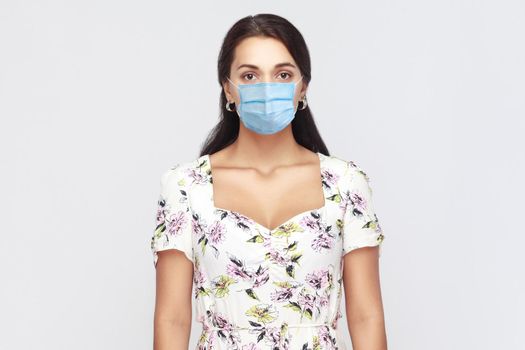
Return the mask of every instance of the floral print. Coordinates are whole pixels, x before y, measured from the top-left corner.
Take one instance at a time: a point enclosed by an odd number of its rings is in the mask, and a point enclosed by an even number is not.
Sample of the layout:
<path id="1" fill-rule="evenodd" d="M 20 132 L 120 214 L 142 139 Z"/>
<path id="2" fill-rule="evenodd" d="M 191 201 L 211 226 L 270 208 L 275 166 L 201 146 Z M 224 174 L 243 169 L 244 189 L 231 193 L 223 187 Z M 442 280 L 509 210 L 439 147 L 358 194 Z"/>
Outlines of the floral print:
<path id="1" fill-rule="evenodd" d="M 274 229 L 267 228 L 248 217 L 237 212 L 213 206 L 213 177 L 208 153 L 188 162 L 177 164 L 162 174 L 155 229 L 150 243 L 156 268 L 159 251 L 174 249 L 182 251 L 193 264 L 194 303 L 202 330 L 195 350 L 225 350 L 302 349 L 307 350 L 346 349 L 338 328 L 338 321 L 342 316 L 341 311 L 343 256 L 352 250 L 368 246 L 381 246 L 384 236 L 372 203 L 372 193 L 369 176 L 354 162 L 318 153 L 321 168 L 320 181 L 326 201 L 323 207 L 297 214 Z"/>

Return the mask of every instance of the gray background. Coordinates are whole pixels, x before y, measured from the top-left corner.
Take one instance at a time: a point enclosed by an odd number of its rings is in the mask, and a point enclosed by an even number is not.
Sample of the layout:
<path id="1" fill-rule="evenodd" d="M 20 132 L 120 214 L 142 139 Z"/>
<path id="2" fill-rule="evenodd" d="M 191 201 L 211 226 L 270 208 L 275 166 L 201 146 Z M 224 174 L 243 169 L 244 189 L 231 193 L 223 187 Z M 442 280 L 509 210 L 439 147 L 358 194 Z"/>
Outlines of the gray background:
<path id="1" fill-rule="evenodd" d="M 524 302 L 523 211 L 525 84 L 524 3 L 519 1 L 411 1 L 323 2 L 313 5 L 303 2 L 266 1 L 264 7 L 239 1 L 182 3 L 171 1 L 1 1 L 0 8 L 1 223 L 0 270 L 3 282 L 0 291 L 1 349 L 151 349 L 155 275 L 148 241 L 154 229 L 160 174 L 173 164 L 194 159 L 203 140 L 217 120 L 220 88 L 216 80 L 217 55 L 225 33 L 236 20 L 250 14 L 269 12 L 285 16 L 302 31 L 311 53 L 312 67 L 309 102 L 321 132 L 333 155 L 358 162 L 371 178 L 376 209 L 386 236 L 381 258 L 381 273 L 389 349 L 523 349 Z M 201 326 L 194 325 L 191 346 L 195 344 Z"/>

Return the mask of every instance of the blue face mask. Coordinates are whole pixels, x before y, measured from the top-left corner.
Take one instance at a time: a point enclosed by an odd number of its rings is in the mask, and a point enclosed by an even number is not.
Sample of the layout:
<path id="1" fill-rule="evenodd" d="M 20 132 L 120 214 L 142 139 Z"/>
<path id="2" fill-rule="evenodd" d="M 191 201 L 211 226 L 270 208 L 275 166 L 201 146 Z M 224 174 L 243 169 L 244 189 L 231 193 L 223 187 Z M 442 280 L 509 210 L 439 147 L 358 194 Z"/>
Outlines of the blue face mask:
<path id="1" fill-rule="evenodd" d="M 259 134 L 273 134 L 278 132 L 285 128 L 294 119 L 296 111 L 294 103 L 295 89 L 298 83 L 302 80 L 303 76 L 296 82 L 285 83 L 275 82 L 263 82 L 251 84 L 246 84 L 236 85 L 228 78 L 231 83 L 236 86 L 240 97 L 240 105 L 236 108 L 237 112 L 245 127 Z"/>

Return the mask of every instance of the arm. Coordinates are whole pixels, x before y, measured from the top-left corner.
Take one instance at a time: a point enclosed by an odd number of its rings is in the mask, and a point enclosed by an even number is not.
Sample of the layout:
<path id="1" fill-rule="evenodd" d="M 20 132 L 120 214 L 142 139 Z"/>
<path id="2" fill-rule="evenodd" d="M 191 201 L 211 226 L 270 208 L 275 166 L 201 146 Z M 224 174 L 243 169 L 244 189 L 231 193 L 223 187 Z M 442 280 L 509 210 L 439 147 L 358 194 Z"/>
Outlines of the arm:
<path id="1" fill-rule="evenodd" d="M 161 190 L 158 200 L 155 230 L 151 239 L 151 249 L 153 253 L 156 270 L 156 294 L 154 318 L 154 350 L 187 350 L 191 329 L 192 311 L 193 256 L 192 233 L 192 224 L 188 196 L 188 190 L 182 168 L 177 165 L 164 172 L 161 178 Z"/>
<path id="2" fill-rule="evenodd" d="M 181 251 L 172 249 L 164 251 L 158 253 L 159 257 L 156 269 L 156 294 L 154 318 L 154 350 L 187 350 L 189 346 L 189 339 L 191 331 L 192 315 L 192 295 L 193 264 Z"/>
<path id="3" fill-rule="evenodd" d="M 348 326 L 352 342 L 352 346 L 354 350 L 387 350 L 387 343 L 383 307 L 380 287 L 379 268 L 379 247 L 362 247 L 344 255 L 343 276 L 343 281 L 345 293 L 345 303 Z"/>

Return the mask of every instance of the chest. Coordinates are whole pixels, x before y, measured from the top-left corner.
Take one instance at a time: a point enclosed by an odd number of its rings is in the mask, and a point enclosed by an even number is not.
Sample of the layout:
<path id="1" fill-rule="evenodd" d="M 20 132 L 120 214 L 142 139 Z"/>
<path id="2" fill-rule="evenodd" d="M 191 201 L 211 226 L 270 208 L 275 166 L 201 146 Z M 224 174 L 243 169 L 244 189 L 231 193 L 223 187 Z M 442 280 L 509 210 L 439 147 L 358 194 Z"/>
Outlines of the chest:
<path id="1" fill-rule="evenodd" d="M 315 184 L 310 183 L 311 179 L 305 176 L 303 184 L 307 184 L 312 190 L 313 201 L 307 206 L 291 206 L 296 210 L 272 228 L 240 212 L 215 206 L 213 200 L 213 187 L 208 183 L 209 177 L 191 187 L 189 198 L 193 217 L 192 238 L 196 256 L 200 264 L 204 267 L 209 278 L 218 278 L 217 276 L 237 274 L 251 283 L 255 280 L 265 281 L 269 278 L 285 281 L 294 280 L 313 271 L 320 266 L 338 268 L 341 258 L 342 244 L 341 225 L 344 211 L 337 194 L 338 190 L 336 186 L 320 186 L 318 177 Z M 305 192 L 299 190 L 290 194 L 294 201 L 300 201 Z M 260 195 L 264 198 L 264 192 L 254 192 L 248 187 L 247 192 L 242 194 L 242 199 L 247 198 L 246 193 Z M 251 215 L 256 216 L 258 208 Z M 250 210 L 241 206 L 240 210 Z M 231 202 L 217 204 L 233 204 Z"/>
<path id="2" fill-rule="evenodd" d="M 212 202 L 212 208 L 221 209 L 243 215 L 258 223 L 263 227 L 272 230 L 296 215 L 310 210 L 322 208 L 325 204 L 325 193 L 319 171 L 315 166 L 307 166 L 300 169 L 283 169 L 267 175 L 251 170 L 216 169 L 213 174 L 213 178 L 210 177 L 210 190 L 209 197 Z"/>
<path id="3" fill-rule="evenodd" d="M 239 288 L 266 287 L 272 290 L 276 287 L 267 281 L 304 281 L 308 276 L 322 268 L 334 275 L 340 267 L 342 252 L 342 241 L 341 222 L 343 213 L 337 202 L 327 200 L 326 205 L 317 209 L 303 211 L 293 216 L 274 228 L 270 229 L 239 213 L 214 207 L 201 200 L 196 200 L 197 192 L 192 192 L 192 211 L 196 219 L 193 228 L 193 243 L 198 270 L 206 274 L 206 279 L 217 285 L 233 283 Z"/>

